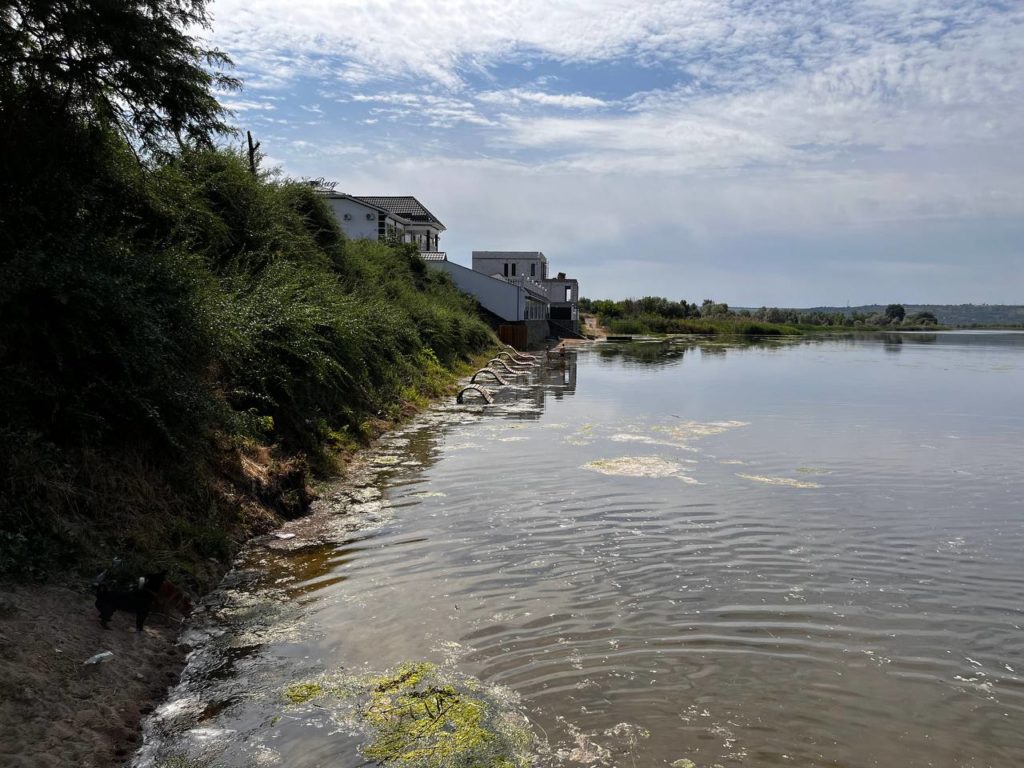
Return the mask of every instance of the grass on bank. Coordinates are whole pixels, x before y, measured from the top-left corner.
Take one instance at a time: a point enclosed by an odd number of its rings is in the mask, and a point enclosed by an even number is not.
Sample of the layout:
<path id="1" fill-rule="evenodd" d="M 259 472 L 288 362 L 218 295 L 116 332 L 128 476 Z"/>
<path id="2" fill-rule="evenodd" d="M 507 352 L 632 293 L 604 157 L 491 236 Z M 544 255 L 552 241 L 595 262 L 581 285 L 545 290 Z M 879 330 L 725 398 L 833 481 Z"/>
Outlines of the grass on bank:
<path id="1" fill-rule="evenodd" d="M 306 509 L 308 471 L 331 471 L 333 451 L 364 442 L 390 421 L 443 392 L 460 366 L 495 343 L 492 332 L 477 316 L 475 303 L 456 290 L 444 274 L 430 270 L 410 247 L 345 241 L 325 203 L 307 186 L 253 177 L 243 159 L 232 152 L 192 148 L 142 167 L 122 139 L 112 134 L 77 136 L 82 127 L 62 126 L 69 136 L 16 136 L 14 145 L 70 155 L 59 181 L 37 178 L 26 162 L 18 182 L 22 217 L 9 210 L 4 215 L 4 283 L 0 290 L 0 572 L 24 577 L 70 567 L 101 568 L 115 555 L 132 557 L 152 568 L 191 569 L 202 579 L 203 562 L 228 558 L 240 539 Z"/>

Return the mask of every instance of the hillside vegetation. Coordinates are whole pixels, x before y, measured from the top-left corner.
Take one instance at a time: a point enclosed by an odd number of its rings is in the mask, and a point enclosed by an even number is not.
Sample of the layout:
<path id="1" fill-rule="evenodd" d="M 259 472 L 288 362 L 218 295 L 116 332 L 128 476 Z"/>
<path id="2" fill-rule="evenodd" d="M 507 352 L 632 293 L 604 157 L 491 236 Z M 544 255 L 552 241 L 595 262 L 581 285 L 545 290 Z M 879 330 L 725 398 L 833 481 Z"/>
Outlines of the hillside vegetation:
<path id="1" fill-rule="evenodd" d="M 5 282 L 0 291 L 4 341 L 0 357 L 0 503 L 3 513 L 0 565 L 7 571 L 96 555 L 171 549 L 177 558 L 225 557 L 239 526 L 269 526 L 265 509 L 288 517 L 305 509 L 305 465 L 329 469 L 330 450 L 369 437 L 374 420 L 397 416 L 404 404 L 438 393 L 447 380 L 445 372 L 493 342 L 469 300 L 407 248 L 344 240 L 323 202 L 305 186 L 254 179 L 240 158 L 222 150 L 185 150 L 150 170 L 141 169 L 121 141 L 107 136 L 99 173 L 68 190 L 60 211 L 40 209 L 44 225 L 18 234 L 18 246 L 4 253 Z"/>
<path id="2" fill-rule="evenodd" d="M 306 509 L 308 468 L 330 471 L 334 452 L 372 436 L 378 421 L 400 415 L 409 404 L 440 392 L 459 363 L 493 343 L 492 333 L 476 316 L 475 305 L 408 248 L 345 241 L 327 207 L 309 187 L 252 174 L 245 158 L 213 143 L 228 129 L 210 89 L 232 84 L 202 69 L 223 54 L 201 50 L 182 30 L 203 22 L 202 3 L 123 5 L 116 25 L 93 24 L 87 7 L 19 3 L 25 29 L 0 49 L 0 268 L 0 573 L 31 574 L 71 565 L 105 565 L 115 553 L 181 569 L 229 556 L 238 539 Z M 128 26 L 144 38 L 150 24 L 159 26 L 151 63 L 149 49 L 117 36 Z M 55 63 L 82 55 L 80 68 Z M 34 28 L 28 23 L 35 12 L 49 14 Z"/>

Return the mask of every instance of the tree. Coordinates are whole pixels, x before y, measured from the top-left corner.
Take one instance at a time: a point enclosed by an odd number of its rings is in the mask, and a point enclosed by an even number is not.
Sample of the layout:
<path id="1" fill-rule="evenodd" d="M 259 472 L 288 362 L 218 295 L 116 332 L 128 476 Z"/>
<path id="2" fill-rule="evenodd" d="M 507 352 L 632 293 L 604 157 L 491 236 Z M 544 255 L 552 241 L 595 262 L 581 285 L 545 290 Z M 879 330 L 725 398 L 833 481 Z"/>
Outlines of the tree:
<path id="1" fill-rule="evenodd" d="M 66 504 L 73 519 L 93 503 L 89 482 L 105 482 L 106 473 L 82 469 L 90 456 L 138 456 L 159 464 L 171 450 L 182 473 L 209 435 L 202 429 L 220 409 L 207 384 L 216 344 L 207 293 L 216 285 L 189 246 L 188 228 L 201 229 L 187 186 L 152 173 L 181 146 L 207 145 L 230 129 L 214 91 L 238 85 L 224 70 L 231 63 L 223 53 L 202 44 L 194 34 L 208 25 L 205 0 L 1 0 L 0 5 L 0 275 L 0 530 L 24 530 L 45 518 L 35 513 Z M 23 512 L 16 527 L 5 514 L 14 498 Z"/>
<path id="2" fill-rule="evenodd" d="M 937 318 L 934 313 L 927 311 L 922 311 L 911 315 L 908 318 L 909 321 L 919 325 L 934 325 L 938 323 Z"/>
<path id="3" fill-rule="evenodd" d="M 223 71 L 232 64 L 224 52 L 204 46 L 188 32 L 210 27 L 205 0 L 7 0 L 0 9 L 0 117 L 7 121 L 17 112 L 36 107 L 70 120 L 114 127 L 135 147 L 151 152 L 164 148 L 168 141 L 208 143 L 214 135 L 230 132 L 224 109 L 214 97 L 214 90 L 236 88 L 239 82 Z"/>
<path id="4" fill-rule="evenodd" d="M 885 314 L 886 318 L 891 322 L 902 322 L 905 316 L 905 308 L 900 304 L 891 304 L 886 307 Z"/>

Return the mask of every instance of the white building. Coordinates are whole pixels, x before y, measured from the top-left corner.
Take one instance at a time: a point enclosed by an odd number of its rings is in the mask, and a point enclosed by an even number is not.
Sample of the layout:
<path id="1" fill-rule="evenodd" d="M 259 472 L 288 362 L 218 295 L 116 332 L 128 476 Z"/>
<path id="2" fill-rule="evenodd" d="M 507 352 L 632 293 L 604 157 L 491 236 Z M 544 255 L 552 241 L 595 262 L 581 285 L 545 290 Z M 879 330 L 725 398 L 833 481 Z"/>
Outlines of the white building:
<path id="1" fill-rule="evenodd" d="M 356 240 L 360 239 L 379 240 L 386 240 L 390 234 L 405 234 L 406 220 L 393 214 L 385 209 L 365 202 L 356 197 L 341 193 L 330 192 L 324 194 L 325 201 L 333 211 L 340 227 L 348 239 Z"/>
<path id="2" fill-rule="evenodd" d="M 348 238 L 414 243 L 420 251 L 439 252 L 440 233 L 447 228 L 413 196 L 356 196 L 326 190 L 323 197 L 333 211 L 342 230 Z"/>
<path id="3" fill-rule="evenodd" d="M 504 325 L 526 326 L 525 340 L 532 344 L 544 339 L 551 331 L 579 333 L 577 302 L 579 297 L 578 282 L 561 273 L 550 279 L 546 256 L 540 251 L 473 251 L 471 269 L 449 261 L 445 253 L 439 250 L 440 234 L 446 230 L 445 226 L 413 196 L 356 196 L 322 189 L 325 200 L 334 213 L 342 230 L 348 238 L 413 243 L 426 263 L 433 269 L 446 272 L 459 289 L 475 297 L 481 307 L 494 317 L 500 334 Z"/>
<path id="4" fill-rule="evenodd" d="M 548 305 L 547 318 L 557 327 L 579 333 L 579 316 L 578 311 L 579 287 L 576 279 L 566 277 L 565 273 L 559 273 L 553 278 L 548 277 L 548 262 L 545 255 L 538 251 L 472 251 L 473 270 L 503 280 L 530 287 L 546 298 Z"/>
<path id="5" fill-rule="evenodd" d="M 472 268 L 476 271 L 497 277 L 511 278 L 520 277 L 528 277 L 539 282 L 547 277 L 548 261 L 542 252 L 516 251 L 472 251 Z"/>
<path id="6" fill-rule="evenodd" d="M 527 321 L 546 321 L 548 304 L 546 295 L 539 285 L 535 285 L 493 277 L 432 255 L 426 259 L 430 266 L 448 273 L 455 285 L 461 290 L 472 295 L 482 307 L 503 322 L 513 323 Z"/>

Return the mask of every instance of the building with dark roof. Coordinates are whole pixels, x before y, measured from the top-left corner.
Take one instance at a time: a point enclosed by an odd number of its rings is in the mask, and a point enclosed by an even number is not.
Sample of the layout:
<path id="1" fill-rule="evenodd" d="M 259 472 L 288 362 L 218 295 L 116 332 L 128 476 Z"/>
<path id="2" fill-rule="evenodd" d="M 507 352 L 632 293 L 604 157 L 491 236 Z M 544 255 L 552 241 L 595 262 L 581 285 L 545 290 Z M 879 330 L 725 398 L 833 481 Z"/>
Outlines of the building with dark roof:
<path id="1" fill-rule="evenodd" d="M 413 196 L 356 196 L 325 189 L 321 194 L 334 213 L 340 227 L 348 238 L 414 243 L 421 252 L 439 252 L 439 235 L 447 228 Z"/>
<path id="2" fill-rule="evenodd" d="M 407 223 L 405 227 L 408 242 L 415 242 L 421 251 L 439 251 L 439 234 L 447 229 L 442 222 L 413 196 L 357 196 L 356 199 L 373 206 L 387 211 L 392 215 L 404 219 Z"/>

